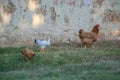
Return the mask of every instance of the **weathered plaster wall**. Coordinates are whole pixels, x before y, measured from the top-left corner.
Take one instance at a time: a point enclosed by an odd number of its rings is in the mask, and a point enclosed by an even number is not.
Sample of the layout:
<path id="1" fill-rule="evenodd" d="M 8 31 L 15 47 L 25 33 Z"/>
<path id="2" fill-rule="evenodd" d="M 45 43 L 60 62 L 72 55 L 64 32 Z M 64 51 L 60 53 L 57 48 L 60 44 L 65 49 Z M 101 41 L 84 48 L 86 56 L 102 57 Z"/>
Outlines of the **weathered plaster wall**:
<path id="1" fill-rule="evenodd" d="M 100 34 L 99 36 L 101 40 L 106 39 L 111 39 L 120 38 L 120 1 L 118 0 L 0 0 L 0 46 L 9 46 L 28 45 L 33 44 L 34 38 L 38 38 L 42 39 L 47 37 L 49 34 L 51 37 L 51 41 L 52 43 L 63 42 L 69 42 L 71 41 L 76 42 L 80 42 L 78 35 L 78 31 L 82 28 L 86 31 L 90 31 L 95 24 L 100 24 L 101 28 L 100 29 Z"/>

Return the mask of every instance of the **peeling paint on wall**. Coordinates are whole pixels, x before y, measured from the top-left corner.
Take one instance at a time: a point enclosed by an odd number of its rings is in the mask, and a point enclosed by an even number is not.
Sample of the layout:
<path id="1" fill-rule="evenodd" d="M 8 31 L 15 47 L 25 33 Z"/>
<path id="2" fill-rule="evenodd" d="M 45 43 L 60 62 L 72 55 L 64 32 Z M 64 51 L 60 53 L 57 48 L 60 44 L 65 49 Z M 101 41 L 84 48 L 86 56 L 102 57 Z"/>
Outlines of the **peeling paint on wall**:
<path id="1" fill-rule="evenodd" d="M 116 13 L 113 11 L 109 9 L 105 11 L 104 15 L 104 19 L 105 23 L 107 21 L 113 22 L 115 24 L 120 23 L 120 16 Z"/>
<path id="2" fill-rule="evenodd" d="M 67 15 L 64 15 L 64 22 L 65 24 L 69 24 L 69 19 Z"/>
<path id="3" fill-rule="evenodd" d="M 114 36 L 120 36 L 120 29 L 115 29 L 113 33 Z"/>
<path id="4" fill-rule="evenodd" d="M 52 21 L 56 21 L 56 15 L 55 8 L 54 7 L 50 7 L 51 19 Z"/>
<path id="5" fill-rule="evenodd" d="M 45 16 L 47 11 L 46 10 L 46 5 L 43 5 L 42 7 L 41 5 L 40 12 L 41 13 Z"/>
<path id="6" fill-rule="evenodd" d="M 8 2 L 7 6 L 4 6 L 4 13 L 9 14 L 13 13 L 14 11 L 15 13 L 16 7 L 10 0 L 8 0 Z"/>
<path id="7" fill-rule="evenodd" d="M 32 17 L 32 24 L 33 28 L 38 28 L 36 27 L 40 26 L 44 24 L 44 16 L 41 14 L 34 14 Z"/>
<path id="8" fill-rule="evenodd" d="M 27 5 L 29 10 L 31 11 L 35 11 L 39 6 L 38 1 L 36 0 L 28 0 L 27 4 L 29 5 Z"/>
<path id="9" fill-rule="evenodd" d="M 97 5 L 101 7 L 104 1 L 105 0 L 93 0 L 93 7 L 96 7 Z"/>
<path id="10" fill-rule="evenodd" d="M 87 6 L 91 5 L 91 0 L 83 0 L 85 6 Z"/>

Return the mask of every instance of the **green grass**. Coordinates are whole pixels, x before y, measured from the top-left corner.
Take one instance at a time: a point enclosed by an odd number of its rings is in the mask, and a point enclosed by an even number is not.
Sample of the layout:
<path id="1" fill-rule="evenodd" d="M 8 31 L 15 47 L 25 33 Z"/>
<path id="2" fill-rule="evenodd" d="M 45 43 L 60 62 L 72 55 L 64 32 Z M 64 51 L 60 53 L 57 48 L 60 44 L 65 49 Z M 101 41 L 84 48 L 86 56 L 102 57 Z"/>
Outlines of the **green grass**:
<path id="1" fill-rule="evenodd" d="M 47 48 L 47 52 L 45 53 L 43 53 L 39 52 L 38 48 L 33 46 L 28 48 L 33 50 L 36 54 L 36 56 L 32 59 L 30 63 L 27 62 L 24 57 L 20 52 L 24 47 L 18 47 L 20 48 L 12 47 L 4 48 L 0 48 L 0 80 L 119 80 L 120 78 L 120 46 L 118 41 L 118 43 L 108 42 L 101 42 L 97 43 L 95 49 L 88 48 L 86 49 L 80 48 L 80 45 L 78 44 L 62 44 L 64 43 L 58 44 L 54 44 Z"/>

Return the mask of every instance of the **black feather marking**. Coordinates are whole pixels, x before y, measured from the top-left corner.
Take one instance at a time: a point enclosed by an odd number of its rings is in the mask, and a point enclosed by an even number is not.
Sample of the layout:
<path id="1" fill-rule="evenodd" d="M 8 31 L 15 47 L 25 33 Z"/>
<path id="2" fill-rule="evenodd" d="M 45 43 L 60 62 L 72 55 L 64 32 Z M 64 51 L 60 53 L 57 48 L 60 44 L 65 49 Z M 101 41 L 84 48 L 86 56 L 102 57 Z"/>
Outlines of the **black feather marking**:
<path id="1" fill-rule="evenodd" d="M 37 44 L 37 40 L 35 38 L 34 42 Z"/>

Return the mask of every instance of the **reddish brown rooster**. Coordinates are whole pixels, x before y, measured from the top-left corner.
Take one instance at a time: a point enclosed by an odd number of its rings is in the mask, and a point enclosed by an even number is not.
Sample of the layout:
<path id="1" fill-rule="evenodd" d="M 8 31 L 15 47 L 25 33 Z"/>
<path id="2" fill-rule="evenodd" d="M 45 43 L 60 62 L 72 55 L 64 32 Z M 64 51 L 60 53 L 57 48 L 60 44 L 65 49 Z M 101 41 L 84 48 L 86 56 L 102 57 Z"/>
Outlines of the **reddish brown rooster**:
<path id="1" fill-rule="evenodd" d="M 29 59 L 33 58 L 35 55 L 35 53 L 31 50 L 27 48 L 26 48 L 22 50 L 21 53 L 21 54 L 25 56 L 28 62 L 29 62 Z"/>
<path id="2" fill-rule="evenodd" d="M 101 25 L 98 24 L 94 26 L 91 32 L 86 32 L 82 29 L 79 30 L 79 36 L 81 40 L 82 44 L 83 42 L 84 47 L 89 46 L 91 46 L 93 43 L 97 41 L 99 30 L 99 26 Z"/>

